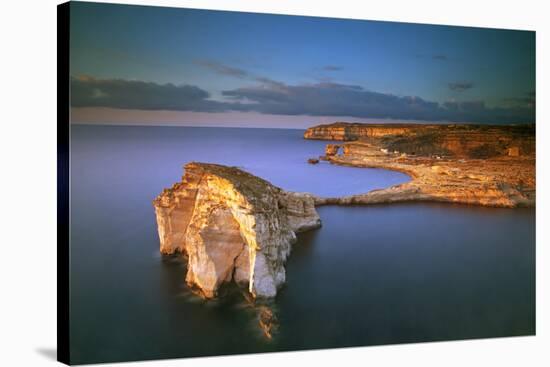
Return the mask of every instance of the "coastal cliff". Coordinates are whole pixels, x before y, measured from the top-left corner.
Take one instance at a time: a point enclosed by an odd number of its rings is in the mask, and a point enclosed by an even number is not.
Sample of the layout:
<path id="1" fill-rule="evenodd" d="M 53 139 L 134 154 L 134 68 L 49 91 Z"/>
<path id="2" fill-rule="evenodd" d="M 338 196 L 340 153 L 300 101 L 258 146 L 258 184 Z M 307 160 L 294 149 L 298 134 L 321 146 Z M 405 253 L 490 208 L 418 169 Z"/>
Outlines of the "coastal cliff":
<path id="1" fill-rule="evenodd" d="M 324 155 L 319 158 L 334 164 L 371 168 L 382 168 L 403 172 L 411 176 L 411 181 L 403 184 L 358 195 L 334 198 L 316 198 L 316 205 L 335 204 L 345 205 L 354 204 L 369 204 L 414 201 L 433 201 L 503 207 L 534 206 L 536 197 L 535 166 L 535 129 L 533 125 L 502 126 L 462 125 L 408 125 L 356 124 L 337 123 L 329 125 L 321 125 L 308 129 L 304 135 L 305 139 L 326 139 L 349 140 L 341 144 L 327 144 Z"/>
<path id="2" fill-rule="evenodd" d="M 234 167 L 193 162 L 186 165 L 182 181 L 163 191 L 153 202 L 157 220 L 161 254 L 184 253 L 188 258 L 187 283 L 196 288 L 207 298 L 215 297 L 221 284 L 233 281 L 247 287 L 252 297 L 269 298 L 275 297 L 278 288 L 284 283 L 286 278 L 284 265 L 298 232 L 320 227 L 321 221 L 314 207 L 314 198 L 307 194 L 287 192 L 260 178 Z"/>
<path id="3" fill-rule="evenodd" d="M 314 126 L 307 129 L 304 135 L 305 139 L 370 142 L 383 149 L 393 152 L 418 155 L 430 155 L 481 158 L 488 158 L 505 155 L 529 155 L 535 153 L 535 125 L 488 125 L 454 124 L 445 125 L 437 124 L 367 124 L 338 122 L 331 124 Z"/>

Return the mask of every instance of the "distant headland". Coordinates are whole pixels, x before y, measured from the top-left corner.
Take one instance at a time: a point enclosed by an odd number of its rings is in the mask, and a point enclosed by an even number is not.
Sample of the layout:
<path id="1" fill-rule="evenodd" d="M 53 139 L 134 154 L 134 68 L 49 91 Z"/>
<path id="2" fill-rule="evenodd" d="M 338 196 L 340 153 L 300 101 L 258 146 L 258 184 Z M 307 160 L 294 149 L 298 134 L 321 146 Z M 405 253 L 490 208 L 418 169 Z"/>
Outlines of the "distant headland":
<path id="1" fill-rule="evenodd" d="M 328 144 L 324 155 L 318 158 L 334 164 L 395 170 L 410 174 L 412 181 L 385 189 L 372 191 L 368 193 L 340 198 L 320 199 L 315 204 L 364 204 L 409 201 L 434 201 L 504 207 L 535 206 L 535 152 L 536 148 L 535 125 L 481 125 L 459 124 L 440 125 L 404 124 L 369 124 L 337 122 L 308 128 L 304 134 L 304 139 L 314 139 L 344 141 L 342 144 Z"/>

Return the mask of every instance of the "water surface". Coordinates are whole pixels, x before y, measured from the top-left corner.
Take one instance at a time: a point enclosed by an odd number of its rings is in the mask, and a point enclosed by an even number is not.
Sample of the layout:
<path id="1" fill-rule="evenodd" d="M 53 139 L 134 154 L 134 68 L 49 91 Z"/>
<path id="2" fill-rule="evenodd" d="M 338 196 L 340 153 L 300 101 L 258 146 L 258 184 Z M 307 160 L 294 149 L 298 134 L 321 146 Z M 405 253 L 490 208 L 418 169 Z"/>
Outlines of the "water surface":
<path id="1" fill-rule="evenodd" d="M 273 351 L 531 334 L 535 332 L 535 211 L 531 209 L 499 209 L 437 204 L 399 204 L 388 206 L 350 207 L 320 207 L 323 228 L 300 235 L 287 265 L 287 283 L 276 299 L 276 310 L 281 326 L 276 337 L 268 342 L 258 330 L 255 311 L 235 293 L 221 299 L 205 302 L 192 295 L 184 284 L 185 266 L 179 257 L 160 257 L 152 200 L 162 189 L 181 179 L 183 164 L 192 160 L 240 166 L 288 190 L 305 191 L 324 196 L 350 195 L 407 181 L 407 175 L 391 171 L 333 166 L 328 164 L 308 165 L 305 161 L 322 153 L 326 142 L 303 140 L 299 130 L 86 126 L 75 125 L 71 133 L 71 352 L 74 363 L 84 363 Z"/>

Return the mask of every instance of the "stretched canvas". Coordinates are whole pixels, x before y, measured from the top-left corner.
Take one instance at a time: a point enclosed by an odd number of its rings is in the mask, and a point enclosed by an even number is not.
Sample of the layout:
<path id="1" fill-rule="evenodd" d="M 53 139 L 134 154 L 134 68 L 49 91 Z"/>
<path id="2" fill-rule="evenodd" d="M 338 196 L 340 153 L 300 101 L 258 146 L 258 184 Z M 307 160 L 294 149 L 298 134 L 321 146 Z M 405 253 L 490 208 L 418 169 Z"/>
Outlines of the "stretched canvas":
<path id="1" fill-rule="evenodd" d="M 58 6 L 58 109 L 59 361 L 78 364 L 287 351 L 530 335 L 535 335 L 535 31 L 513 30 L 83 2 L 70 2 Z"/>

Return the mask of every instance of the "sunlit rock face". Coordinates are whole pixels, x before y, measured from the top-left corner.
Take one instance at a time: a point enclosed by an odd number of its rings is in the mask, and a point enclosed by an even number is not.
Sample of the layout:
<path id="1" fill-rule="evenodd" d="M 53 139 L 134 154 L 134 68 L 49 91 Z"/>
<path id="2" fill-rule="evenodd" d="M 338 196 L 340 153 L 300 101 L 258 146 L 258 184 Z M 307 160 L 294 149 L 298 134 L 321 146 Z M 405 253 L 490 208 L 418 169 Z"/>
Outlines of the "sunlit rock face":
<path id="1" fill-rule="evenodd" d="M 329 124 L 319 125 L 308 128 L 304 134 L 304 138 L 309 139 L 344 141 L 354 141 L 363 138 L 372 137 L 376 138 L 383 137 L 387 135 L 400 135 L 408 133 L 410 129 L 409 125 L 401 124 L 366 124 L 358 123 L 336 122 L 335 123 Z"/>
<path id="2" fill-rule="evenodd" d="M 462 124 L 371 124 L 337 122 L 330 124 L 313 126 L 307 129 L 304 134 L 305 139 L 333 140 L 342 141 L 358 141 L 372 143 L 391 152 L 397 152 L 425 156 L 433 155 L 476 158 L 482 159 L 503 156 L 527 156 L 535 154 L 535 125 L 484 125 Z M 327 145 L 326 156 L 336 155 L 335 145 Z"/>
<path id="3" fill-rule="evenodd" d="M 350 196 L 331 198 L 316 198 L 316 205 L 336 204 L 341 205 L 362 205 L 419 201 L 431 201 L 502 207 L 536 206 L 536 159 L 534 153 L 522 156 L 518 149 L 511 149 L 507 155 L 501 155 L 483 159 L 464 157 L 419 156 L 389 151 L 374 141 L 369 142 L 356 141 L 343 144 L 342 154 L 325 157 L 330 163 L 358 167 L 387 169 L 403 172 L 411 177 L 410 181 L 387 188 Z"/>
<path id="4" fill-rule="evenodd" d="M 340 145 L 332 144 L 327 144 L 325 150 L 325 156 L 332 156 L 337 155 L 339 150 L 341 146 Z"/>
<path id="5" fill-rule="evenodd" d="M 321 222 L 314 206 L 314 198 L 307 194 L 287 192 L 260 178 L 234 167 L 192 162 L 186 165 L 182 181 L 163 191 L 154 201 L 160 244 L 160 250 L 162 254 L 185 253 L 188 258 L 188 270 L 186 281 L 200 290 L 205 297 L 214 297 L 221 284 L 232 281 L 246 286 L 254 297 L 272 298 L 277 294 L 277 290 L 285 281 L 285 262 L 296 239 L 295 233 L 320 227 Z"/>

